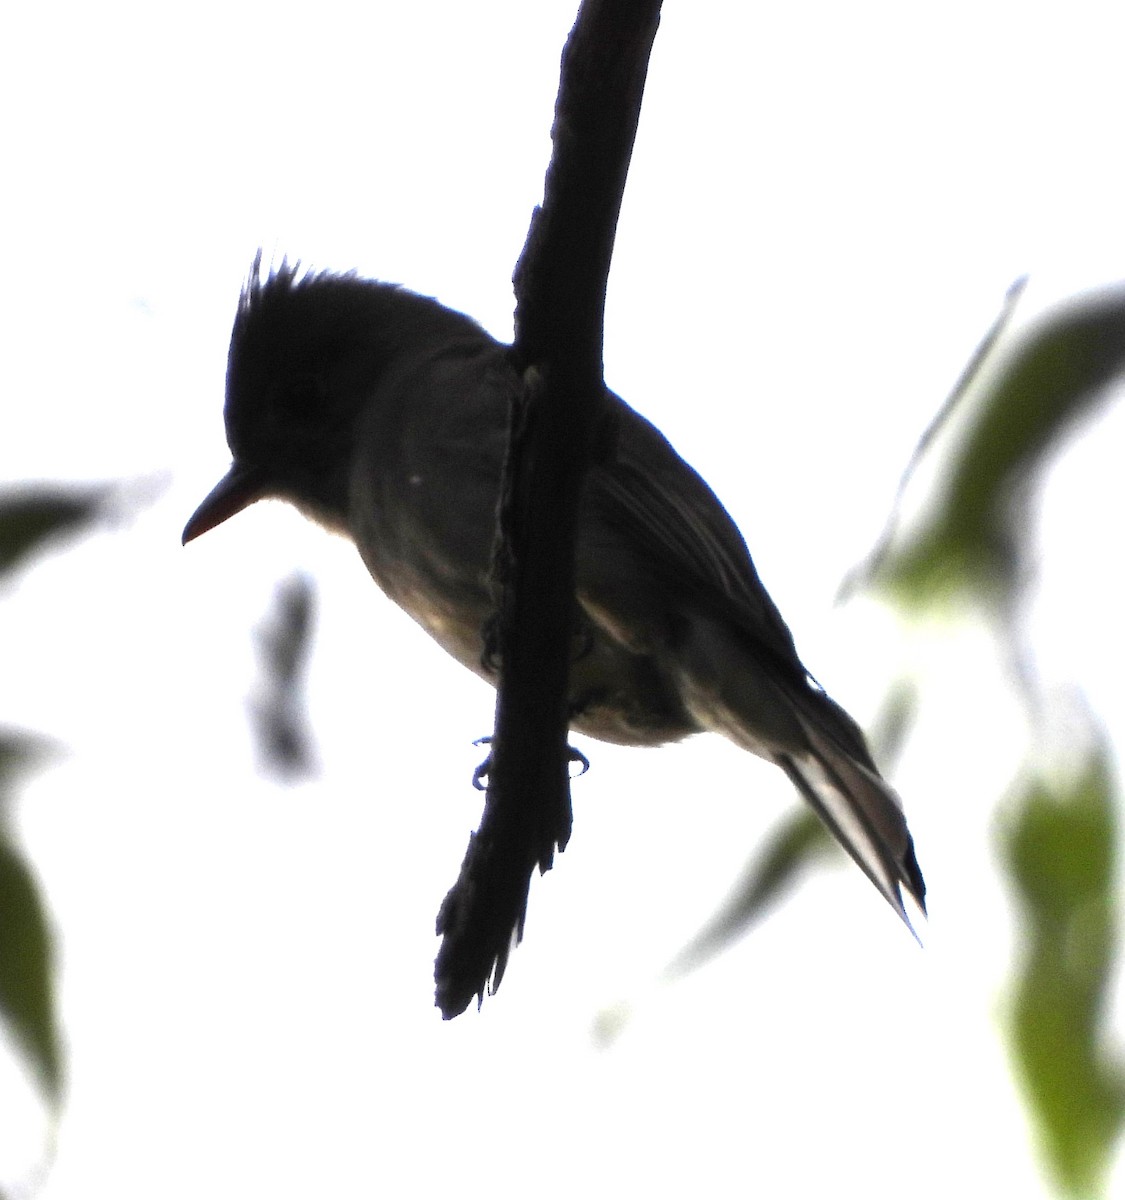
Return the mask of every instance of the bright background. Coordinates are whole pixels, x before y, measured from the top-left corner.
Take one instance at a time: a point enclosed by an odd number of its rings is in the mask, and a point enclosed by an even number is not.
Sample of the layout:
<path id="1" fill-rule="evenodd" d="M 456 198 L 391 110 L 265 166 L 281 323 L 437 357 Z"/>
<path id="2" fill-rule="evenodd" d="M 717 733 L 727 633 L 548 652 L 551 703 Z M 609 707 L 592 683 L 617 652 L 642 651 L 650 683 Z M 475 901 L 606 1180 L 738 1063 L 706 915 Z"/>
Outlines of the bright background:
<path id="1" fill-rule="evenodd" d="M 498 996 L 449 1025 L 432 1008 L 433 919 L 480 812 L 469 778 L 492 718 L 491 692 L 444 656 L 372 587 L 354 551 L 279 505 L 262 505 L 182 551 L 181 525 L 227 464 L 220 417 L 229 323 L 254 250 L 407 283 L 511 335 L 510 273 L 541 190 L 560 52 L 575 2 L 220 5 L 24 5 L 3 18 L 6 436 L 0 444 L 0 479 L 162 480 L 167 487 L 139 516 L 40 563 L 3 597 L 1 720 L 52 734 L 67 753 L 25 787 L 20 825 L 57 923 L 70 1084 L 47 1200 L 78 1198 L 645 1194 L 899 1197 L 1044 1194 L 995 1026 L 1013 950 L 1009 907 L 992 863 L 996 804 L 1025 748 L 1022 718 L 981 629 L 904 631 L 871 603 L 832 609 L 837 584 L 876 538 L 908 454 L 1017 274 L 1033 273 L 1023 314 L 1087 285 L 1125 277 L 1125 170 L 1120 166 L 1120 18 L 1111 4 L 948 3 L 936 14 L 895 4 L 669 4 L 657 40 L 610 283 L 605 375 L 711 482 L 739 523 L 812 671 L 862 720 L 907 665 L 925 672 L 921 727 L 898 771 L 932 900 L 921 952 L 855 869 L 823 873 L 736 950 L 679 985 L 656 986 L 661 969 L 716 908 L 760 838 L 794 801 L 781 774 L 712 738 L 645 754 L 582 742 L 594 767 L 575 787 L 575 838 L 552 874 L 534 883 L 527 934 Z M 1059 468 L 1043 512 L 1044 582 L 1033 625 L 1049 678 L 1081 680 L 1111 728 L 1123 710 L 1116 543 L 1123 417 L 1116 411 Z M 258 673 L 251 631 L 294 568 L 318 581 L 320 622 L 308 693 L 322 771 L 312 783 L 286 790 L 258 774 L 245 713 Z M 0 1181 L 27 1183 L 42 1152 L 42 1114 L 12 1057 L 0 1057 Z M 630 1017 L 608 1049 L 593 1035 L 609 1014 Z"/>

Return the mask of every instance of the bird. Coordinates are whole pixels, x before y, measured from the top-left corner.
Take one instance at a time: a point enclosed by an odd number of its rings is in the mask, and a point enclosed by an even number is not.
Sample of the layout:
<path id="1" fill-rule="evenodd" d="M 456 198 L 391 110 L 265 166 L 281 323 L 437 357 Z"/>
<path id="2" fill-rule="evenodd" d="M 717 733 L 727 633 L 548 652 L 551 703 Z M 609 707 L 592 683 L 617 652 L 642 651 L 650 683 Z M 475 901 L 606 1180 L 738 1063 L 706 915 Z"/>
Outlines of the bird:
<path id="1" fill-rule="evenodd" d="M 287 259 L 263 272 L 259 250 L 239 299 L 228 353 L 224 419 L 232 466 L 186 522 L 184 545 L 262 499 L 277 498 L 354 542 L 374 582 L 458 661 L 495 685 L 496 662 L 486 651 L 486 628 L 494 609 L 491 567 L 511 407 L 522 385 L 511 347 L 495 339 L 472 318 L 401 286 L 346 273 L 307 270 Z M 607 388 L 616 433 L 610 451 L 590 466 L 581 498 L 575 555 L 579 652 L 571 665 L 568 696 L 571 728 L 605 742 L 650 748 L 709 731 L 778 766 L 909 928 L 903 890 L 925 914 L 925 886 L 900 798 L 880 774 L 858 725 L 803 666 L 789 628 L 764 587 L 739 529 L 708 485 L 653 425 Z"/>

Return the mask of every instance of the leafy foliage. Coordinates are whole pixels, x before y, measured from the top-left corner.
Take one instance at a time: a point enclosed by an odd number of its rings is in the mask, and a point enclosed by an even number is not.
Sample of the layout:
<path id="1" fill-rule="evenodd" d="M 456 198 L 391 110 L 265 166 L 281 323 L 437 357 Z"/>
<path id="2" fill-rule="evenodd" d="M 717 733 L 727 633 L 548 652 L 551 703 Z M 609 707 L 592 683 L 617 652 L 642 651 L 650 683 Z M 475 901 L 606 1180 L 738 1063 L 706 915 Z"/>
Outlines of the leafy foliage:
<path id="1" fill-rule="evenodd" d="M 842 852 L 821 821 L 812 811 L 803 807 L 793 812 L 777 825 L 765 844 L 751 860 L 721 909 L 677 956 L 667 969 L 667 976 L 674 977 L 694 970 L 745 934 L 800 882 L 800 878 L 817 862 L 825 858 L 842 861 Z"/>
<path id="2" fill-rule="evenodd" d="M 1010 1016 L 1009 1035 L 1015 1066 L 1052 1175 L 1064 1195 L 1097 1196 L 1125 1116 L 1122 1072 L 1104 1043 L 1102 1024 L 1104 995 L 1116 957 L 1117 933 L 1113 892 L 1119 833 L 1116 811 L 1121 801 L 1101 744 L 1077 770 L 1064 756 L 1040 766 L 1041 747 L 1070 744 L 1049 727 L 1052 709 L 1037 694 L 1033 667 L 1013 673 L 1036 734 L 1001 860 L 1020 905 L 1028 944 Z M 1054 458 L 1078 421 L 1110 395 L 1109 385 L 1125 370 L 1125 290 L 1120 287 L 1058 307 L 1038 320 L 1006 351 L 992 336 L 964 390 L 963 428 L 928 510 L 915 531 L 874 567 L 873 579 L 906 613 L 955 604 L 984 605 L 1003 647 L 1019 645 L 1019 599 L 1031 573 L 1033 525 L 1027 518 Z"/>
<path id="3" fill-rule="evenodd" d="M 60 1103 L 64 1074 L 53 983 L 53 955 L 50 928 L 38 883 L 15 838 L 9 815 L 16 781 L 43 748 L 43 738 L 11 731 L 0 734 L 0 1014 L 14 1033 L 49 1102 L 55 1107 Z M 61 536 L 88 528 L 103 516 L 114 486 L 62 487 L 39 485 L 10 489 L 0 500 L 0 582 Z"/>
<path id="4" fill-rule="evenodd" d="M 41 739 L 8 731 L 0 735 L 0 1011 L 23 1050 L 48 1100 L 56 1107 L 60 1101 L 63 1081 L 62 1053 L 54 999 L 52 942 L 48 920 L 35 876 L 14 841 L 8 817 L 13 782 L 44 744 Z"/>
<path id="5" fill-rule="evenodd" d="M 103 515 L 108 501 L 115 491 L 113 485 L 59 487 L 54 485 L 23 485 L 0 496 L 0 577 L 22 565 L 26 558 L 44 549 L 52 539 L 87 528 Z"/>
<path id="6" fill-rule="evenodd" d="M 1040 776 L 1026 778 L 1013 800 L 1003 837 L 1002 854 L 1019 902 L 1023 930 L 1021 962 L 1005 1021 L 1013 1056 L 1048 1163 L 1062 1192 L 1076 1197 L 1097 1196 L 1125 1115 L 1125 1071 L 1119 1057 L 1105 1045 L 1104 1023 L 1107 991 L 1115 961 L 1118 931 L 1115 895 L 1117 840 L 1116 794 L 1104 746 L 1099 745 L 1078 772 L 1060 782 Z"/>
<path id="7" fill-rule="evenodd" d="M 1110 395 L 1109 385 L 1125 370 L 1125 288 L 1119 287 L 1057 307 L 1013 337 L 1008 328 L 1023 285 L 1018 283 L 907 467 L 899 499 L 921 457 L 943 453 L 943 464 L 920 518 L 903 533 L 897 504 L 880 545 L 841 590 L 846 596 L 862 585 L 878 591 L 905 615 L 982 609 L 991 619 L 1001 650 L 1019 645 L 1019 602 L 1031 574 L 1033 524 L 1028 518 L 1051 463 L 1077 423 Z M 1025 947 L 1008 1019 L 1009 1046 L 1051 1174 L 1064 1195 L 1097 1197 L 1125 1118 L 1125 1073 L 1103 1030 L 1106 992 L 1115 963 L 1118 933 L 1114 893 L 1120 799 L 1101 739 L 1091 738 L 1097 748 L 1076 771 L 1069 761 L 1024 767 L 1022 791 L 1011 801 L 1001 863 L 1019 900 Z M 823 842 L 802 818 L 782 825 L 763 853 L 753 861 L 725 907 L 675 961 L 674 971 L 693 967 L 743 933 L 776 897 L 823 854 Z M 1013 676 L 1037 734 L 1029 761 L 1045 746 L 1065 743 L 1043 725 L 1052 710 L 1036 695 L 1033 669 Z M 914 714 L 891 695 L 897 741 L 906 736 Z"/>
<path id="8" fill-rule="evenodd" d="M 1045 471 L 1077 422 L 1108 396 L 1108 386 L 1125 368 L 1125 289 L 1119 288 L 1062 305 L 1039 320 L 1009 347 L 994 329 L 938 421 L 961 427 L 950 430 L 957 442 L 930 501 L 927 515 L 901 545 L 872 566 L 871 580 L 907 612 L 959 599 L 1005 602 L 1020 588 L 1028 560 L 1029 512 Z"/>
<path id="9" fill-rule="evenodd" d="M 52 938 L 45 907 L 37 881 L 16 840 L 10 816 L 17 779 L 40 757 L 47 740 L 25 732 L 0 732 L 0 1016 L 12 1030 L 50 1105 L 58 1109 L 65 1075 L 54 995 Z M 130 508 L 153 491 L 143 487 L 132 501 L 119 505 L 119 487 L 115 484 L 85 485 L 25 484 L 0 492 L 0 584 L 38 555 L 47 551 L 67 536 L 85 532 L 106 519 L 114 507 Z"/>

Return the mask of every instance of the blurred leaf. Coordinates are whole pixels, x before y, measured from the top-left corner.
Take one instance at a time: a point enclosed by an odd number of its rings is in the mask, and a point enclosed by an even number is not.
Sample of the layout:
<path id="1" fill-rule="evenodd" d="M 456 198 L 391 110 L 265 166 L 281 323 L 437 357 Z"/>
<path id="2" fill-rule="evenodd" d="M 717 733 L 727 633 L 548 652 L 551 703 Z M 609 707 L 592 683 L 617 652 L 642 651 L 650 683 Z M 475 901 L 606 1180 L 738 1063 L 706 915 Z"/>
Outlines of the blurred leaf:
<path id="1" fill-rule="evenodd" d="M 7 803 L 14 782 L 57 749 L 57 743 L 45 736 L 25 730 L 8 727 L 0 727 L 0 830 L 4 827 Z"/>
<path id="2" fill-rule="evenodd" d="M 0 841 L 0 965 L 0 1011 L 11 1027 L 34 1068 L 47 1097 L 56 1106 L 60 1098 L 62 1079 L 61 1051 L 56 1023 L 52 981 L 53 960 L 50 933 L 36 880 L 18 852 L 4 841 Z"/>
<path id="3" fill-rule="evenodd" d="M 0 576 L 20 566 L 26 557 L 50 548 L 51 541 L 81 532 L 95 523 L 122 521 L 152 503 L 166 487 L 169 477 L 163 473 L 127 481 L 104 484 L 56 484 L 29 482 L 7 487 L 0 492 Z"/>
<path id="4" fill-rule="evenodd" d="M 893 771 L 900 758 L 908 736 L 915 722 L 918 703 L 918 689 L 915 681 L 905 677 L 897 680 L 891 685 L 867 736 L 867 740 L 873 757 L 886 777 Z"/>
<path id="5" fill-rule="evenodd" d="M 972 401 L 964 435 L 917 532 L 875 565 L 874 580 L 907 607 L 939 604 L 965 592 L 990 601 L 1006 600 L 1018 582 L 1026 557 L 1027 503 L 1047 464 L 1077 420 L 1105 396 L 1107 385 L 1125 369 L 1125 289 L 1118 288 L 1059 307 L 1032 325 L 1003 356 L 995 349 L 995 328 L 951 399 L 960 407 Z"/>
<path id="6" fill-rule="evenodd" d="M 295 575 L 277 587 L 271 613 L 256 635 L 263 672 L 260 698 L 251 703 L 251 711 L 262 761 L 266 768 L 287 781 L 314 773 L 315 755 L 304 700 L 304 677 L 310 653 L 315 611 L 315 596 L 312 583 L 306 576 Z"/>
<path id="7" fill-rule="evenodd" d="M 775 828 L 762 849 L 750 862 L 725 903 L 710 921 L 676 957 L 665 971 L 670 978 L 688 973 L 724 950 L 766 914 L 798 881 L 800 876 L 815 861 L 833 854 L 837 847 L 824 825 L 814 813 L 803 808 L 789 815 Z"/>
<path id="8" fill-rule="evenodd" d="M 7 820 L 0 818 L 0 1014 L 6 1020 L 32 1066 L 49 1101 L 57 1107 L 62 1089 L 62 1060 L 53 993 L 53 959 L 51 935 L 38 885 L 31 871 L 12 842 Z M 44 743 L 35 737 L 0 732 L 0 817 L 6 818 L 13 778 L 27 767 L 29 758 L 40 751 Z"/>
<path id="9" fill-rule="evenodd" d="M 621 1001 L 605 1007 L 595 1014 L 591 1029 L 591 1040 L 596 1048 L 602 1050 L 610 1049 L 632 1020 L 632 1007 L 627 1001 Z"/>
<path id="10" fill-rule="evenodd" d="M 1108 1045 L 1104 1029 L 1107 990 L 1114 963 L 1117 927 L 1114 891 L 1117 849 L 1116 798 L 1104 747 L 1099 747 L 1073 777 L 1056 786 L 1040 778 L 1029 779 L 1011 808 L 1003 838 L 1003 855 L 1017 895 L 1023 928 L 1023 960 L 1006 1020 L 1010 1047 L 1046 1159 L 1063 1194 L 1084 1198 L 1098 1195 L 1125 1115 L 1125 1077 L 1120 1060 Z"/>
<path id="11" fill-rule="evenodd" d="M 44 543 L 54 536 L 77 531 L 99 519 L 109 497 L 115 491 L 114 484 L 89 487 L 39 485 L 35 484 L 8 489 L 0 497 L 0 573 L 11 571 L 29 555 L 43 548 Z"/>
<path id="12" fill-rule="evenodd" d="M 1027 285 L 1027 276 L 1016 280 L 1009 288 L 999 313 L 971 356 L 941 408 L 923 432 L 900 479 L 886 524 L 874 548 L 863 562 L 847 574 L 836 597 L 841 601 L 850 598 L 876 577 L 882 578 L 897 530 L 905 495 L 917 469 L 927 456 L 936 440 L 960 408 L 967 393 L 976 384 L 998 341 L 1009 325 L 1015 308 Z"/>

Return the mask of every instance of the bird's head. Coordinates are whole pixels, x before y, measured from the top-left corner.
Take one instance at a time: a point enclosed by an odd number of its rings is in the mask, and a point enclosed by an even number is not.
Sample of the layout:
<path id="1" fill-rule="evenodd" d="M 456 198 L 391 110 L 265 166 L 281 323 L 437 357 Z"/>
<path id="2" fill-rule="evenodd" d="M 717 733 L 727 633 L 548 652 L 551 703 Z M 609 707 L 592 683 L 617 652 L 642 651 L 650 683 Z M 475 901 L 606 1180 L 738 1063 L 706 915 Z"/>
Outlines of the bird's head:
<path id="1" fill-rule="evenodd" d="M 278 496 L 332 527 L 346 522 L 350 473 L 358 417 L 367 403 L 377 402 L 379 383 L 393 366 L 432 343 L 451 319 L 471 324 L 468 319 L 397 286 L 346 275 L 305 272 L 286 262 L 263 277 L 260 250 L 240 299 L 230 342 L 224 412 L 227 441 L 234 459 L 229 470 L 190 518 L 182 536 L 185 544 L 262 498 Z"/>

